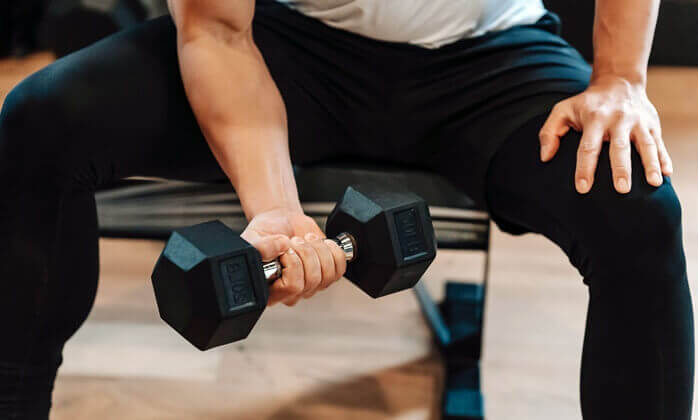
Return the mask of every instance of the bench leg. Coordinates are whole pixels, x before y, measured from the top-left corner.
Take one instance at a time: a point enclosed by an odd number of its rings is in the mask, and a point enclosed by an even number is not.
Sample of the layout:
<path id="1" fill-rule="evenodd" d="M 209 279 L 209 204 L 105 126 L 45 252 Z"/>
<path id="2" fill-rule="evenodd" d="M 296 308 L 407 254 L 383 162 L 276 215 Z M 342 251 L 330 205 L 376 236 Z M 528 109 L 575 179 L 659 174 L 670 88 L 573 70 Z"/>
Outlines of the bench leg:
<path id="1" fill-rule="evenodd" d="M 444 359 L 445 369 L 445 380 L 442 398 L 442 418 L 446 420 L 484 420 L 484 398 L 481 391 L 480 370 L 480 363 L 482 351 L 483 321 L 487 283 L 488 265 L 486 261 L 483 284 L 456 282 L 447 282 L 444 301 L 437 304 L 421 282 L 413 289 L 427 322 L 434 335 L 435 341 Z"/>

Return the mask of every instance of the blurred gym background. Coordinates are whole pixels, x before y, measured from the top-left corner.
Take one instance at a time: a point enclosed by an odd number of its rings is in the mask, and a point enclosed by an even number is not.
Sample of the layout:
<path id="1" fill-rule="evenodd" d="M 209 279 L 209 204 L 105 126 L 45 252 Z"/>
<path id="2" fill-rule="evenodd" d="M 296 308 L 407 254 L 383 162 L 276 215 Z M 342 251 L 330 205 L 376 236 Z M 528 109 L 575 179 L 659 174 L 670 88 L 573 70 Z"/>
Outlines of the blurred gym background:
<path id="1" fill-rule="evenodd" d="M 109 34 L 167 12 L 166 0 L 6 0 L 0 4 L 0 56 L 21 56 L 37 50 L 52 50 L 59 57 L 83 47 Z M 652 65 L 698 65 L 698 37 L 695 32 L 698 27 L 698 0 L 663 0 L 651 60 Z M 544 0 L 545 5 L 560 16 L 563 22 L 563 36 L 587 58 L 591 59 L 591 24 L 594 12 L 594 0 L 577 1 L 559 0 Z"/>
<path id="2" fill-rule="evenodd" d="M 148 278 L 162 243 L 142 240 L 101 239 L 101 283 L 95 307 L 87 323 L 66 347 L 66 360 L 58 379 L 53 420 L 113 419 L 402 419 L 438 419 L 445 375 L 443 355 L 435 350 L 431 333 L 412 294 L 406 292 L 373 302 L 347 284 L 339 284 L 321 295 L 292 309 L 277 307 L 267 313 L 248 340 L 211 352 L 199 353 L 185 343 L 158 319 Z M 578 374 L 587 295 L 580 278 L 557 247 L 536 236 L 510 237 L 493 228 L 490 243 L 490 285 L 484 331 L 483 384 L 488 419 L 552 420 L 581 418 L 578 406 Z M 661 114 L 667 144 L 675 162 L 674 185 L 682 199 L 689 277 L 695 294 L 698 259 L 698 66 L 698 0 L 663 0 L 651 61 L 647 91 Z M 165 0 L 0 0 L 0 103 L 15 84 L 34 71 L 109 34 L 167 12 Z M 545 0 L 546 6 L 563 19 L 563 36 L 590 60 L 594 1 Z M 440 297 L 445 279 L 470 279 L 480 275 L 482 256 L 458 251 L 442 251 L 424 279 L 430 291 Z"/>

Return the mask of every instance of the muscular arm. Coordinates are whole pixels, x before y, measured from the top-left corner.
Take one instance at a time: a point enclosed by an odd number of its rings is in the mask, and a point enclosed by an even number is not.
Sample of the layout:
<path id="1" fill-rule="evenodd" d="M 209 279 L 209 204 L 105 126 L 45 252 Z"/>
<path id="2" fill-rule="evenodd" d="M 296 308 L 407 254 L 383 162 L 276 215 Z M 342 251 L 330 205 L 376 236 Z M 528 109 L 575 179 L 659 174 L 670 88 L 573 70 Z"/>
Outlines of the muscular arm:
<path id="1" fill-rule="evenodd" d="M 660 0 L 597 0 L 593 36 L 594 51 L 593 78 L 603 77 L 607 75 L 623 78 L 630 83 L 645 87 L 648 61 L 656 24 Z"/>
<path id="2" fill-rule="evenodd" d="M 658 114 L 646 95 L 647 66 L 656 23 L 660 0 L 597 0 L 594 27 L 594 60 L 592 77 L 588 88 L 585 92 L 557 104 L 541 131 L 541 160 L 547 161 L 553 158 L 559 146 L 560 139 L 570 128 L 583 132 L 578 154 L 575 182 L 577 190 L 582 194 L 591 190 L 603 141 L 610 141 L 609 155 L 616 191 L 627 194 L 631 188 L 631 144 L 635 147 L 641 156 L 647 183 L 656 186 L 663 184 L 662 175 L 672 174 L 672 164 L 662 138 Z"/>
<path id="3" fill-rule="evenodd" d="M 284 268 L 282 277 L 270 287 L 269 303 L 282 302 L 293 306 L 302 298 L 308 298 L 338 280 L 347 269 L 343 251 L 332 241 L 324 240 L 324 235 L 313 219 L 304 215 L 301 208 L 290 159 L 285 107 L 279 92 L 253 39 L 251 30 L 255 0 L 169 0 L 168 4 L 177 28 L 178 55 L 184 87 L 195 116 L 214 155 L 238 193 L 244 212 L 250 222 L 241 236 L 259 251 L 264 261 L 279 257 Z"/>
<path id="4" fill-rule="evenodd" d="M 185 90 L 197 120 L 216 158 L 238 193 L 246 216 L 250 219 L 257 214 L 279 207 L 301 211 L 289 155 L 285 107 L 277 88 L 252 37 L 251 25 L 254 12 L 254 0 L 169 0 L 169 6 L 178 31 L 178 47 L 180 66 Z"/>

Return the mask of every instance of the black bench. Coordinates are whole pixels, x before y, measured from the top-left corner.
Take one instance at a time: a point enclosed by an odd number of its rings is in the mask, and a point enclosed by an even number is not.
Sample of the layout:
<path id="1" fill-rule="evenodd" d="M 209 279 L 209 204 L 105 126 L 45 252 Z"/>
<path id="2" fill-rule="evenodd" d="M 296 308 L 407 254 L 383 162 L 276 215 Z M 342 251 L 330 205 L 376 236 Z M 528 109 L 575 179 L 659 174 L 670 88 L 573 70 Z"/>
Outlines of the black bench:
<path id="1" fill-rule="evenodd" d="M 320 227 L 347 185 L 374 183 L 408 189 L 423 197 L 429 205 L 439 248 L 485 252 L 482 278 L 473 282 L 447 282 L 444 301 L 437 305 L 421 282 L 413 289 L 444 359 L 446 374 L 442 405 L 444 419 L 484 419 L 484 409 L 480 383 L 480 366 L 484 307 L 487 285 L 490 224 L 488 214 L 465 195 L 440 176 L 420 171 L 343 163 L 341 164 L 296 168 L 296 178 L 304 211 L 316 219 Z M 100 234 L 104 237 L 166 239 L 172 229 L 213 219 L 220 219 L 234 230 L 242 231 L 247 224 L 239 202 L 228 183 L 212 184 L 140 179 L 131 181 L 124 185 L 97 193 Z"/>

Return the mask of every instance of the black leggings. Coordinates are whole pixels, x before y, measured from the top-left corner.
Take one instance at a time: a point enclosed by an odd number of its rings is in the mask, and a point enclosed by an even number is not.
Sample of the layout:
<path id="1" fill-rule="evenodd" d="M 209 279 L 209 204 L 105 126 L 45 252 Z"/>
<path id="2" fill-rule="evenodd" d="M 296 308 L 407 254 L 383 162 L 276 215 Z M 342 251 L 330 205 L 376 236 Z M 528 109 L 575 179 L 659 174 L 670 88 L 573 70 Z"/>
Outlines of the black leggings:
<path id="1" fill-rule="evenodd" d="M 559 244 L 583 277 L 590 295 L 582 364 L 581 397 L 584 419 L 689 420 L 691 411 L 694 367 L 693 318 L 682 243 L 680 204 L 668 178 L 658 189 L 645 183 L 638 154 L 633 152 L 633 191 L 619 196 L 612 188 L 607 148 L 602 151 L 594 187 L 587 196 L 575 193 L 573 180 L 579 134 L 572 132 L 564 138 L 557 156 L 549 163 L 540 163 L 537 134 L 550 106 L 533 93 L 551 84 L 517 83 L 512 73 L 501 76 L 513 84 L 507 92 L 530 88 L 530 101 L 517 97 L 487 109 L 501 97 L 500 93 L 473 106 L 496 116 L 509 109 L 504 103 L 535 114 L 497 144 L 497 154 L 478 153 L 477 144 L 458 137 L 460 121 L 464 131 L 478 126 L 478 113 L 461 108 L 431 129 L 417 125 L 451 109 L 459 85 L 427 90 L 445 98 L 403 109 L 399 107 L 415 98 L 393 102 L 385 91 L 381 97 L 385 113 L 360 114 L 351 110 L 363 108 L 361 87 L 372 82 L 352 79 L 340 84 L 304 80 L 301 73 L 290 79 L 273 57 L 273 30 L 257 25 L 254 33 L 288 107 L 292 159 L 300 164 L 332 157 L 352 156 L 420 166 L 442 173 L 469 194 L 478 195 L 477 182 L 485 185 L 488 209 L 502 228 L 513 233 L 536 232 Z M 94 190 L 125 176 L 140 175 L 202 181 L 219 180 L 224 177 L 207 147 L 186 100 L 177 68 L 174 26 L 166 17 L 62 59 L 27 79 L 9 94 L 0 114 L 0 292 L 0 419 L 46 419 L 63 345 L 87 317 L 94 300 L 98 274 L 97 226 Z M 502 38 L 492 38 L 495 48 L 486 53 L 480 48 L 469 60 L 478 60 L 490 53 L 516 55 L 521 49 L 501 47 Z M 567 47 L 552 38 L 535 51 L 566 56 Z M 308 55 L 308 68 L 323 60 L 319 55 Z M 432 69 L 436 73 L 453 64 L 446 59 Z M 467 170 L 474 167 L 490 168 L 484 176 Z M 305 90 L 304 82 L 319 84 L 317 90 Z M 437 136 L 433 143 L 420 140 L 425 134 Z M 540 75 L 542 63 L 526 67 Z M 566 69 L 555 70 L 557 84 Z M 472 87 L 469 92 L 478 92 L 484 85 Z M 494 91 L 500 84 L 488 79 Z M 359 36 L 343 35 L 358 43 Z M 475 93 L 461 98 L 466 103 Z M 364 61 L 354 66 L 371 66 Z"/>

